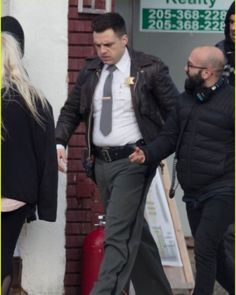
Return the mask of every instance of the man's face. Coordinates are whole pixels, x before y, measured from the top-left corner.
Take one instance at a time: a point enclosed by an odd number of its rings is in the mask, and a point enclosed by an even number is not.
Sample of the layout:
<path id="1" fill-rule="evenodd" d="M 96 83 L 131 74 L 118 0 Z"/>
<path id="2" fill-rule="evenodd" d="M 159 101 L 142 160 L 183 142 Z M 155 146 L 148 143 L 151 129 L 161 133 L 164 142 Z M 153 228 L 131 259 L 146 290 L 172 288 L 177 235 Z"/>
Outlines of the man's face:
<path id="1" fill-rule="evenodd" d="M 190 57 L 185 67 L 185 71 L 188 78 L 194 81 L 202 80 L 202 71 L 207 68 L 203 65 L 201 63 L 198 59 L 194 59 L 194 55 L 190 55 Z"/>
<path id="2" fill-rule="evenodd" d="M 200 57 L 199 59 L 199 55 L 198 51 L 194 50 L 191 54 L 188 61 L 186 67 L 185 65 L 185 70 L 187 77 L 186 81 L 185 82 L 185 88 L 188 88 L 190 91 L 195 89 L 198 87 L 203 86 L 204 82 L 205 82 L 202 76 L 202 73 L 205 68 L 206 70 L 205 64 L 204 66 L 202 62 Z"/>
<path id="3" fill-rule="evenodd" d="M 117 63 L 120 60 L 124 53 L 126 46 L 128 42 L 128 38 L 127 35 L 119 36 L 111 29 L 109 29 L 103 32 L 93 32 L 93 39 L 97 54 L 104 64 L 112 65 Z"/>
<path id="4" fill-rule="evenodd" d="M 235 15 L 231 15 L 229 19 L 229 31 L 230 37 L 233 43 L 234 41 L 235 43 L 235 30 L 234 21 Z"/>

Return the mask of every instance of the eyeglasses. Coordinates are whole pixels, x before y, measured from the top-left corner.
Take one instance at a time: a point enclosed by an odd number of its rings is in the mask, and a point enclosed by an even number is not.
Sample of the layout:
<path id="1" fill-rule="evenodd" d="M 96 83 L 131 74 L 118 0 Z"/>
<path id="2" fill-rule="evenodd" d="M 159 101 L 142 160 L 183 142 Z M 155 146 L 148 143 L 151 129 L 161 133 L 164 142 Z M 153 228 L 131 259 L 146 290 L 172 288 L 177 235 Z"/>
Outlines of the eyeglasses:
<path id="1" fill-rule="evenodd" d="M 206 69 L 208 68 L 206 67 L 200 66 L 196 66 L 192 64 L 190 63 L 192 62 L 187 62 L 187 66 L 188 70 L 190 68 L 203 69 L 201 70 Z"/>

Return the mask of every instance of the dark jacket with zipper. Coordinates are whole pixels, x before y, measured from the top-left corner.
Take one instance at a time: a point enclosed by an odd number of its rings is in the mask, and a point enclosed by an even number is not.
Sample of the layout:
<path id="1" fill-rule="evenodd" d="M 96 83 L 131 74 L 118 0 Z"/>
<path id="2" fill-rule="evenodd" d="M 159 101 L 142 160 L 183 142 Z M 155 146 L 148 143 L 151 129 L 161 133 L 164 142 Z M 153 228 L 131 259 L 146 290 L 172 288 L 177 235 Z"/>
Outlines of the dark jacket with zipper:
<path id="1" fill-rule="evenodd" d="M 160 59 L 137 51 L 129 50 L 131 61 L 131 72 L 130 76 L 134 78 L 134 84 L 130 86 L 133 105 L 137 121 L 144 140 L 148 142 L 152 141 L 157 135 L 161 129 L 165 120 L 175 104 L 178 92 L 168 73 L 168 69 Z M 81 121 L 86 121 L 87 142 L 90 150 L 92 144 L 91 140 L 93 120 L 92 109 L 94 91 L 99 80 L 103 64 L 98 57 L 88 59 L 87 65 L 80 71 L 75 85 L 65 104 L 61 110 L 56 129 L 56 138 L 57 142 L 66 146 L 72 134 Z"/>
<path id="2" fill-rule="evenodd" d="M 143 148 L 146 156 L 146 163 L 157 163 L 174 152 L 182 129 L 183 131 L 177 155 L 177 165 L 176 167 L 178 180 L 185 194 L 196 195 L 207 193 L 213 189 L 217 189 L 226 186 L 233 188 L 234 184 L 234 89 L 229 85 L 223 84 L 208 100 L 201 102 L 194 97 L 186 93 L 183 93 L 177 103 L 175 108 L 169 117 L 160 135 L 150 144 Z"/>

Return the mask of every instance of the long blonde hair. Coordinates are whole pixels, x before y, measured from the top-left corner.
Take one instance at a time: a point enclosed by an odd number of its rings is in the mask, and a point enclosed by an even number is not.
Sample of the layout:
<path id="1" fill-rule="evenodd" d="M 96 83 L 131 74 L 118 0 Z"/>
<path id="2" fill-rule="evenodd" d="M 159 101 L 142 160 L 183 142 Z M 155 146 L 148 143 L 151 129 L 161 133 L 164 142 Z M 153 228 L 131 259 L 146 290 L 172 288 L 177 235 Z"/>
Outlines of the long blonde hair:
<path id="1" fill-rule="evenodd" d="M 4 32 L 1 34 L 2 48 L 2 92 L 2 96 L 4 99 L 4 95 L 9 93 L 9 90 L 13 89 L 18 91 L 35 120 L 42 126 L 43 126 L 42 118 L 38 112 L 37 107 L 38 103 L 41 103 L 43 109 L 48 110 L 48 104 L 46 100 L 40 91 L 34 87 L 30 81 L 28 76 L 22 64 L 22 52 L 19 43 L 10 33 Z"/>

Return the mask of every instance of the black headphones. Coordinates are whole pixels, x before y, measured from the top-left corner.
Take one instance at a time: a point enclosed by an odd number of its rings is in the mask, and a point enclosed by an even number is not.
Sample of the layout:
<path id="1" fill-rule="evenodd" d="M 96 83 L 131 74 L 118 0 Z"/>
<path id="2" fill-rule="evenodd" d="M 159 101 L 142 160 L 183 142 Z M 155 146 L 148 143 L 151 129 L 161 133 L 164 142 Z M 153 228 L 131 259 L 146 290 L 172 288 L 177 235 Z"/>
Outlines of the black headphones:
<path id="1" fill-rule="evenodd" d="M 204 102 L 210 99 L 211 97 L 214 93 L 216 91 L 220 88 L 221 88 L 224 83 L 224 78 L 220 78 L 217 82 L 217 83 L 213 85 L 213 86 L 209 88 L 205 87 L 200 87 L 195 90 L 193 94 L 195 96 L 196 96 L 199 101 L 203 103 Z"/>

